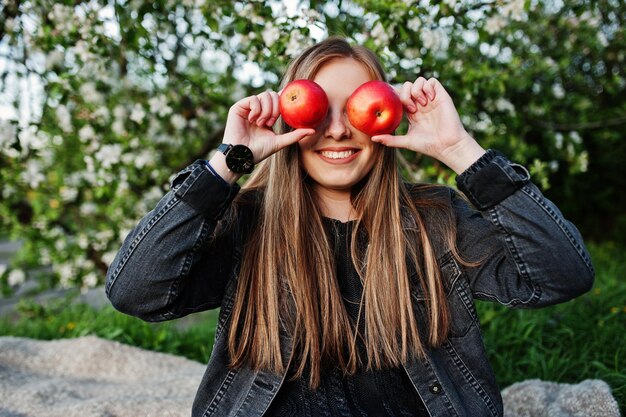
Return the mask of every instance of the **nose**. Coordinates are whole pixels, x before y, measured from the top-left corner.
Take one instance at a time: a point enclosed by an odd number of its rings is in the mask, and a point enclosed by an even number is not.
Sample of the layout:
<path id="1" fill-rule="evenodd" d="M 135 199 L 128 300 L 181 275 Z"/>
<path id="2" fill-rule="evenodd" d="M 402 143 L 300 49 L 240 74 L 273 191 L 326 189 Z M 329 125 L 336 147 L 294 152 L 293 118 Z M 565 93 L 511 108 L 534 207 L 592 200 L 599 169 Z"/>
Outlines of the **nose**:
<path id="1" fill-rule="evenodd" d="M 351 133 L 346 114 L 342 109 L 338 108 L 330 108 L 327 118 L 325 130 L 325 135 L 327 138 L 331 138 L 335 140 L 340 140 L 345 139 L 350 137 Z"/>

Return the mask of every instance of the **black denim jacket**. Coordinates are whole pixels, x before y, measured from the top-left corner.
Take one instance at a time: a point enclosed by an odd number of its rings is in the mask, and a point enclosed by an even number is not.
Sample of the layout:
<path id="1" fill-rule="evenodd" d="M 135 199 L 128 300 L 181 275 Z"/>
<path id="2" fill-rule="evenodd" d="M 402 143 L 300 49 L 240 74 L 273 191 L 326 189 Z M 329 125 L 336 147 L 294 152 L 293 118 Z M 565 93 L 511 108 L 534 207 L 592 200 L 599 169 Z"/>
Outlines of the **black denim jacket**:
<path id="1" fill-rule="evenodd" d="M 436 237 L 432 236 L 452 315 L 452 326 L 449 339 L 439 348 L 429 350 L 425 359 L 405 363 L 404 368 L 431 416 L 503 416 L 501 396 L 485 352 L 473 299 L 491 300 L 508 306 L 535 308 L 565 301 L 590 290 L 595 272 L 578 231 L 530 181 L 526 169 L 511 162 L 498 152 L 489 151 L 456 179 L 458 187 L 474 205 L 473 209 L 450 188 L 439 194 L 454 210 L 457 222 L 457 246 L 466 259 L 482 260 L 478 267 L 463 267 Z M 109 299 L 118 310 L 151 321 L 169 320 L 195 312 L 221 307 L 213 351 L 193 406 L 192 416 L 262 416 L 279 389 L 285 376 L 242 368 L 229 370 L 226 339 L 244 237 L 240 230 L 212 244 L 208 238 L 240 189 L 237 185 L 229 186 L 211 174 L 202 161 L 197 161 L 176 175 L 170 190 L 150 213 L 145 216 L 128 236 L 108 271 L 106 289 Z M 286 364 L 291 356 L 289 335 L 283 333 L 281 340 L 283 358 Z M 413 297 L 418 314 L 423 307 L 423 299 L 416 290 Z M 426 224 L 435 224 L 436 218 L 426 218 Z"/>

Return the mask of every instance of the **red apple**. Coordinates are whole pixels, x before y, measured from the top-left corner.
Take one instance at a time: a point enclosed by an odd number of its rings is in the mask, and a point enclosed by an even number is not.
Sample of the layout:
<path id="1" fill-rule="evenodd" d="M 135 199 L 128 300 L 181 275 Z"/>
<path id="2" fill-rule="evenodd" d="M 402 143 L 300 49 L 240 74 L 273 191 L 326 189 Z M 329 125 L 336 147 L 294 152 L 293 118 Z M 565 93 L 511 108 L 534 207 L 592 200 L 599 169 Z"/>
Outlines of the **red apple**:
<path id="1" fill-rule="evenodd" d="M 387 83 L 379 80 L 373 80 L 362 85 L 354 91 L 347 101 L 346 106 L 347 115 L 350 122 L 354 127 L 370 136 L 385 134 L 390 134 L 397 128 L 401 121 L 403 113 L 403 107 L 398 95 L 394 89 Z"/>
<path id="2" fill-rule="evenodd" d="M 287 84 L 281 93 L 279 99 L 279 110 L 281 115 L 286 123 L 293 128 L 313 128 L 319 124 L 326 116 L 329 106 L 328 99 L 325 92 L 318 84 L 313 81 L 304 79 L 300 79 L 291 82 Z"/>

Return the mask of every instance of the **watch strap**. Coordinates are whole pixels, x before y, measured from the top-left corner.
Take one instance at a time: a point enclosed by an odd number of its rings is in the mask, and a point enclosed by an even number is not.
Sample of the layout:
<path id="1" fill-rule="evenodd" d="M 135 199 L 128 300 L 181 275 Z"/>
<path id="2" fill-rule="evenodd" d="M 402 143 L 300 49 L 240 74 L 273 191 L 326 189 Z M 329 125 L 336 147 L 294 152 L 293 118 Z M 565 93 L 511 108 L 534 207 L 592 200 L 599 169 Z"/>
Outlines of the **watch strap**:
<path id="1" fill-rule="evenodd" d="M 230 150 L 231 150 L 233 146 L 232 144 L 223 143 L 218 146 L 217 150 L 225 155 L 227 155 Z"/>

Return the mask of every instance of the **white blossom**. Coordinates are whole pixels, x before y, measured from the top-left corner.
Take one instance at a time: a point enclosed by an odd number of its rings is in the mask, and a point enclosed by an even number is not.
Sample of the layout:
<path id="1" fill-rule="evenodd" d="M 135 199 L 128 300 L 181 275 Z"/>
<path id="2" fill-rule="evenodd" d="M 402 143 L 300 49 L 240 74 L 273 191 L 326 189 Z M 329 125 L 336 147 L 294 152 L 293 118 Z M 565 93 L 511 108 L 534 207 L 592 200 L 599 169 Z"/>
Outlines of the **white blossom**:
<path id="1" fill-rule="evenodd" d="M 154 159 L 154 157 L 153 152 L 146 149 L 137 154 L 134 159 L 134 164 L 136 168 L 141 169 L 150 164 Z"/>
<path id="2" fill-rule="evenodd" d="M 417 48 L 406 48 L 404 52 L 404 56 L 408 59 L 414 60 L 415 59 L 419 58 L 421 55 L 420 50 Z"/>
<path id="3" fill-rule="evenodd" d="M 411 30 L 412 31 L 417 32 L 421 26 L 421 21 L 419 17 L 414 17 L 407 21 L 407 28 Z"/>
<path id="4" fill-rule="evenodd" d="M 95 159 L 99 161 L 102 166 L 106 168 L 110 168 L 111 166 L 119 161 L 122 153 L 122 149 L 121 145 L 117 144 L 107 144 L 102 146 L 102 148 L 95 153 Z"/>
<path id="5" fill-rule="evenodd" d="M 443 49 L 446 42 L 446 38 L 444 32 L 438 29 L 432 30 L 426 28 L 420 32 L 423 47 L 429 50 L 433 51 L 437 51 Z"/>
<path id="6" fill-rule="evenodd" d="M 552 91 L 555 98 L 560 99 L 564 98 L 565 96 L 565 92 L 561 84 L 557 83 L 552 86 Z"/>
<path id="7" fill-rule="evenodd" d="M 580 172 L 587 172 L 589 163 L 589 155 L 587 151 L 582 151 L 579 156 L 578 160 Z"/>
<path id="8" fill-rule="evenodd" d="M 578 132 L 577 131 L 573 131 L 569 133 L 570 141 L 576 144 L 581 144 L 582 142 L 582 138 Z"/>
<path id="9" fill-rule="evenodd" d="M 374 39 L 374 43 L 377 45 L 384 45 L 388 44 L 389 40 L 388 30 L 378 21 L 375 26 L 372 28 L 371 35 Z"/>
<path id="10" fill-rule="evenodd" d="M 64 34 L 72 30 L 74 26 L 74 10 L 71 6 L 66 6 L 60 3 L 55 3 L 51 10 L 48 14 L 48 18 L 55 23 L 55 29 Z"/>
<path id="11" fill-rule="evenodd" d="M 243 17 L 247 17 L 248 18 L 254 15 L 254 5 L 250 3 L 246 3 L 241 10 L 239 14 Z"/>
<path id="12" fill-rule="evenodd" d="M 96 134 L 95 130 L 93 128 L 90 124 L 87 124 L 81 128 L 78 133 L 81 142 L 86 143 L 94 138 L 95 138 Z"/>
<path id="13" fill-rule="evenodd" d="M 84 285 L 88 288 L 93 288 L 97 285 L 98 281 L 98 278 L 95 272 L 89 272 L 88 274 L 84 276 L 82 280 Z"/>
<path id="14" fill-rule="evenodd" d="M 148 102 L 150 107 L 150 113 L 156 114 L 160 117 L 164 117 L 172 113 L 172 108 L 168 104 L 167 99 L 165 95 L 158 95 L 160 96 L 150 98 Z"/>
<path id="15" fill-rule="evenodd" d="M 0 120 L 0 150 L 8 148 L 14 142 L 17 130 L 15 124 L 5 120 Z"/>
<path id="16" fill-rule="evenodd" d="M 80 94 L 86 102 L 95 104 L 99 104 L 103 102 L 103 97 L 101 93 L 97 91 L 96 85 L 92 82 L 87 82 L 82 85 L 79 90 Z"/>
<path id="17" fill-rule="evenodd" d="M 67 247 L 67 243 L 65 239 L 63 238 L 57 238 L 54 242 L 54 246 L 58 253 L 59 252 L 63 252 Z"/>
<path id="18" fill-rule="evenodd" d="M 38 132 L 36 126 L 30 126 L 29 128 L 23 129 L 18 133 L 18 138 L 24 154 L 28 149 L 34 150 L 40 150 L 46 146 L 46 139 L 43 132 Z"/>
<path id="19" fill-rule="evenodd" d="M 187 123 L 186 124 L 186 120 L 182 115 L 176 114 L 172 116 L 170 120 L 172 125 L 175 129 L 180 130 L 184 129 Z"/>
<path id="20" fill-rule="evenodd" d="M 513 104 L 508 100 L 504 98 L 500 97 L 496 102 L 495 105 L 497 110 L 502 112 L 506 111 L 513 115 L 515 114 L 515 108 Z"/>
<path id="21" fill-rule="evenodd" d="M 492 35 L 498 32 L 506 26 L 506 20 L 500 15 L 494 15 L 487 19 L 484 27 L 487 32 Z"/>
<path id="22" fill-rule="evenodd" d="M 102 260 L 107 266 L 111 264 L 114 260 L 116 255 L 117 255 L 117 251 L 113 250 L 114 251 L 109 251 L 102 254 L 101 258 Z"/>
<path id="23" fill-rule="evenodd" d="M 20 269 L 15 269 L 11 271 L 10 271 L 7 278 L 7 282 L 9 286 L 16 286 L 21 284 L 24 283 L 25 279 L 26 279 L 26 275 L 24 271 Z"/>
<path id="24" fill-rule="evenodd" d="M 72 132 L 73 128 L 72 120 L 71 115 L 67 107 L 61 104 L 56 109 L 55 113 L 57 118 L 59 122 L 59 125 L 63 131 L 63 132 L 68 133 Z"/>
<path id="25" fill-rule="evenodd" d="M 550 170 L 550 171 L 555 172 L 558 170 L 559 166 L 559 162 L 556 160 L 551 160 L 550 162 L 549 160 L 548 166 Z"/>
<path id="26" fill-rule="evenodd" d="M 71 19 L 73 11 L 70 7 L 66 6 L 61 3 L 55 3 L 51 10 L 48 14 L 48 18 L 56 22 L 60 22 Z"/>
<path id="27" fill-rule="evenodd" d="M 60 226 L 56 225 L 49 230 L 48 236 L 52 238 L 59 238 L 64 235 L 64 230 Z"/>
<path id="28" fill-rule="evenodd" d="M 307 8 L 305 7 L 301 9 L 301 14 L 308 22 L 310 24 L 317 22 L 321 22 L 323 19 L 323 15 L 316 10 L 312 8 Z"/>
<path id="29" fill-rule="evenodd" d="M 46 68 L 47 70 L 51 70 L 54 68 L 63 64 L 65 56 L 65 53 L 60 50 L 56 49 L 46 54 Z"/>
<path id="30" fill-rule="evenodd" d="M 599 27 L 602 21 L 601 17 L 596 13 L 592 13 L 591 11 L 587 10 L 581 14 L 580 19 L 581 20 L 585 22 L 589 25 L 595 28 Z"/>
<path id="31" fill-rule="evenodd" d="M 27 161 L 25 170 L 23 171 L 21 176 L 22 180 L 28 184 L 30 188 L 34 189 L 38 187 L 40 183 L 44 181 L 45 177 L 41 171 L 41 165 L 35 159 L 31 159 Z"/>
<path id="32" fill-rule="evenodd" d="M 118 103 L 113 110 L 114 117 L 117 119 L 121 119 L 123 120 L 127 118 L 128 114 L 128 112 L 124 105 L 119 104 Z"/>
<path id="33" fill-rule="evenodd" d="M 97 212 L 97 206 L 92 202 L 86 202 L 80 205 L 79 210 L 82 216 L 88 216 L 92 215 Z"/>
<path id="34" fill-rule="evenodd" d="M 82 249 L 87 249 L 89 245 L 89 240 L 86 234 L 84 233 L 80 233 L 77 238 L 77 242 L 78 246 Z"/>
<path id="35" fill-rule="evenodd" d="M 556 133 L 555 134 L 555 147 L 558 149 L 562 149 L 564 141 L 564 137 L 562 133 L 558 132 Z"/>
<path id="36" fill-rule="evenodd" d="M 185 7 L 192 8 L 199 8 L 203 6 L 206 2 L 205 0 L 183 0 L 183 2 L 182 2 Z"/>
<path id="37" fill-rule="evenodd" d="M 9 34 L 13 32 L 15 27 L 15 22 L 13 18 L 9 18 L 5 20 L 4 25 L 5 32 Z"/>
<path id="38" fill-rule="evenodd" d="M 44 218 L 40 218 L 38 219 L 33 221 L 32 224 L 35 229 L 40 231 L 45 232 L 47 231 L 49 226 L 48 225 Z"/>
<path id="39" fill-rule="evenodd" d="M 85 155 L 83 158 L 84 163 L 85 161 L 86 168 L 86 172 L 91 172 L 91 173 L 95 171 L 95 164 L 94 159 L 93 157 L 89 155 Z"/>
<path id="40" fill-rule="evenodd" d="M 141 124 L 146 116 L 146 112 L 141 104 L 137 103 L 133 108 L 132 110 L 129 119 L 139 124 Z"/>
<path id="41" fill-rule="evenodd" d="M 76 269 L 72 264 L 67 263 L 63 264 L 53 264 L 53 270 L 59 277 L 60 284 L 62 288 L 68 288 L 72 286 L 72 281 L 76 276 Z"/>
<path id="42" fill-rule="evenodd" d="M 110 113 L 109 109 L 105 106 L 99 106 L 93 113 L 93 117 L 100 119 L 106 122 L 110 119 Z"/>
<path id="43" fill-rule="evenodd" d="M 512 0 L 503 7 L 503 13 L 505 16 L 509 16 L 512 20 L 519 21 L 523 19 L 525 10 L 525 0 Z"/>
<path id="44" fill-rule="evenodd" d="M 147 203 L 151 204 L 159 200 L 163 195 L 163 193 L 161 189 L 157 186 L 152 186 L 144 195 L 144 202 L 149 202 Z"/>
<path id="45" fill-rule="evenodd" d="M 123 136 L 127 134 L 123 121 L 119 119 L 116 119 L 111 126 L 112 129 L 115 134 L 119 136 Z"/>
<path id="46" fill-rule="evenodd" d="M 3 198 L 7 199 L 13 195 L 14 195 L 16 191 L 14 187 L 9 184 L 4 184 L 2 188 L 2 194 L 1 194 Z"/>
<path id="47" fill-rule="evenodd" d="M 482 131 L 488 131 L 493 127 L 493 123 L 490 117 L 487 113 L 483 112 L 481 112 L 478 116 L 479 120 L 477 121 L 476 122 L 474 126 L 475 130 Z"/>
<path id="48" fill-rule="evenodd" d="M 104 230 L 96 233 L 91 242 L 93 248 L 97 251 L 101 251 L 107 248 L 114 235 L 112 230 Z"/>
<path id="49" fill-rule="evenodd" d="M 305 38 L 300 31 L 296 29 L 291 32 L 289 40 L 286 47 L 285 54 L 290 57 L 294 57 L 301 52 L 303 47 L 305 44 L 304 42 Z"/>
<path id="50" fill-rule="evenodd" d="M 78 195 L 78 189 L 74 187 L 62 186 L 59 191 L 60 193 L 61 199 L 65 202 L 67 202 L 74 201 Z"/>
<path id="51" fill-rule="evenodd" d="M 52 263 L 52 258 L 50 252 L 48 248 L 42 248 L 39 252 L 41 264 L 48 265 Z"/>
<path id="52" fill-rule="evenodd" d="M 280 30 L 276 27 L 270 22 L 268 22 L 262 32 L 263 41 L 267 47 L 271 47 L 280 37 Z"/>

